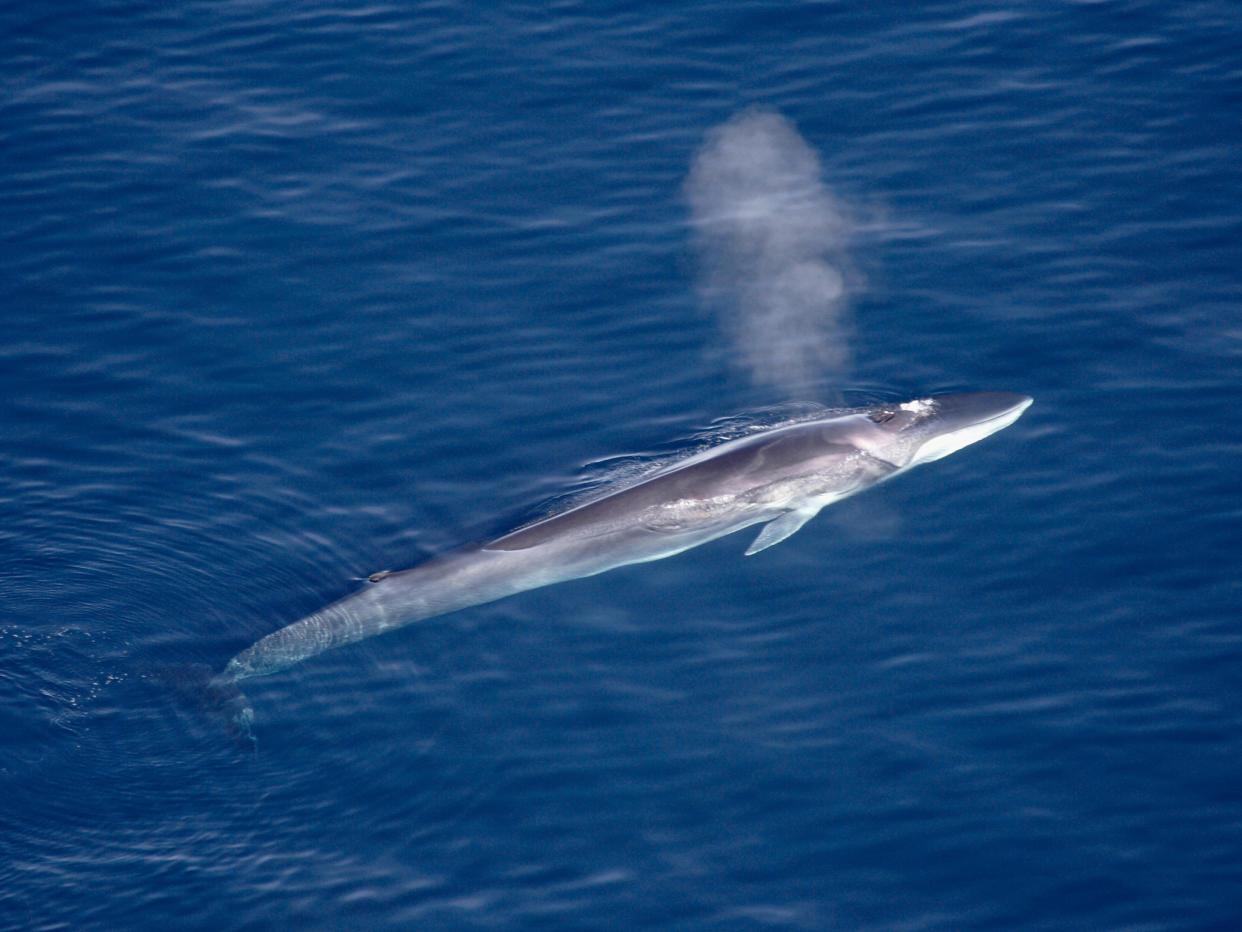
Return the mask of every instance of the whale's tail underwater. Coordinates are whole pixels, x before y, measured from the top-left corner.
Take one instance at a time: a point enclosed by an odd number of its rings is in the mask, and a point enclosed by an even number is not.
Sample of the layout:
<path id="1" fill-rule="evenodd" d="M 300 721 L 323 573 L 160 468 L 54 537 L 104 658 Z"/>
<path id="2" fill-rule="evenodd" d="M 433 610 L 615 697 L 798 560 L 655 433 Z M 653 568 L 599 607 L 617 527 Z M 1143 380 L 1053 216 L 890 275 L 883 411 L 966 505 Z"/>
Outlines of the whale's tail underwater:
<path id="1" fill-rule="evenodd" d="M 468 546 L 402 572 L 376 574 L 363 589 L 268 635 L 234 657 L 210 683 L 220 702 L 233 709 L 236 729 L 249 737 L 253 713 L 237 685 L 242 679 L 275 673 L 327 650 L 431 618 L 543 586 L 596 574 L 621 566 L 665 558 L 759 523 L 764 526 L 745 554 L 757 553 L 791 536 L 824 507 L 921 464 L 940 459 L 1012 424 L 1033 401 L 1027 396 L 1002 391 L 944 395 L 828 412 L 813 418 L 752 433 L 679 460 L 623 488 L 611 490 L 486 543 Z"/>

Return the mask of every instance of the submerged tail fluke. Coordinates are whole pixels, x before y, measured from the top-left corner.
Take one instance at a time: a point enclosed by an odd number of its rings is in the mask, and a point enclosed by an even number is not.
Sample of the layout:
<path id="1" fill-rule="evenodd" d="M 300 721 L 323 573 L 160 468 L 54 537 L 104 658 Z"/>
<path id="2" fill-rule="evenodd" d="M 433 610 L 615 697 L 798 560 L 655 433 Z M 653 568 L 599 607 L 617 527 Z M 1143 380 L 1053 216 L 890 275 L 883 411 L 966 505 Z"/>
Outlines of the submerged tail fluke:
<path id="1" fill-rule="evenodd" d="M 246 695 L 242 692 L 235 679 L 225 673 L 214 677 L 207 682 L 208 690 L 216 704 L 226 715 L 230 724 L 230 737 L 239 748 L 252 751 L 257 750 L 257 740 L 253 734 L 254 711 Z"/>
<path id="2" fill-rule="evenodd" d="M 186 664 L 182 665 L 162 665 L 151 670 L 152 674 L 166 685 L 180 705 L 197 713 L 203 718 L 220 724 L 233 744 L 241 751 L 254 752 L 257 746 L 252 730 L 254 714 L 249 701 L 239 688 L 235 679 L 226 673 L 218 674 L 206 664 Z"/>

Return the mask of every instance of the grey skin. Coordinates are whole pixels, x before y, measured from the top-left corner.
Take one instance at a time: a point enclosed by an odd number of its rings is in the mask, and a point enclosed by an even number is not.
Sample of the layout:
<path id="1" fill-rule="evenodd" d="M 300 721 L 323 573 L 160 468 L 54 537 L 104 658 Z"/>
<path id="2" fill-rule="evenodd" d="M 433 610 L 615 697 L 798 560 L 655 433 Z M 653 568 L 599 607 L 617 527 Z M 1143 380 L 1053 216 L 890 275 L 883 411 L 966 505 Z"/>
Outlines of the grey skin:
<path id="1" fill-rule="evenodd" d="M 765 525 L 745 554 L 760 552 L 794 533 L 822 508 L 921 464 L 939 459 L 1012 424 L 1033 401 L 1025 395 L 988 392 L 947 395 L 833 412 L 822 417 L 762 431 L 718 445 L 662 469 L 631 486 L 612 491 L 481 545 L 472 545 L 401 572 L 376 574 L 365 588 L 267 636 L 234 657 L 217 681 L 220 685 L 276 672 L 330 649 L 426 619 L 543 586 L 596 574 L 621 566 L 665 558 L 751 526 Z M 240 716 L 248 723 L 248 706 Z"/>

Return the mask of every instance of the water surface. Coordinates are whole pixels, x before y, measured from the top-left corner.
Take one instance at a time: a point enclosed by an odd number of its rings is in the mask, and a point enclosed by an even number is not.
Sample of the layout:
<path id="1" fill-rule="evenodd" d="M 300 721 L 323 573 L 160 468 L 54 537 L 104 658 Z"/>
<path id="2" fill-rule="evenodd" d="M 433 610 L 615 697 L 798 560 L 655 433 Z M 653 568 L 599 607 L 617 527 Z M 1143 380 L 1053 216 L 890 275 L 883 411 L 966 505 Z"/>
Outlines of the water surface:
<path id="1" fill-rule="evenodd" d="M 1238 623 L 1242 189 L 1242 28 L 1231 4 L 845 5 L 336 6 L 313 3 L 15 5 L 0 17 L 0 580 L 0 926 L 26 929 L 113 928 L 1230 929 L 1242 922 L 1242 635 Z M 826 512 L 788 541 L 747 559 L 740 535 L 666 560 L 523 595 L 345 648 L 253 685 L 259 753 L 239 753 L 217 718 L 180 700 L 167 671 L 221 667 L 235 651 L 357 586 L 357 579 L 517 525 L 616 457 L 647 463 L 743 414 L 766 418 L 786 404 L 981 389 L 1024 391 L 1037 403 L 1006 432 Z M 781 114 L 812 156 L 812 189 L 838 212 L 832 240 L 807 258 L 842 273 L 833 327 L 814 332 L 845 351 L 783 379 L 756 365 L 737 326 L 776 305 L 714 301 L 688 178 L 713 133 L 750 107 Z"/>

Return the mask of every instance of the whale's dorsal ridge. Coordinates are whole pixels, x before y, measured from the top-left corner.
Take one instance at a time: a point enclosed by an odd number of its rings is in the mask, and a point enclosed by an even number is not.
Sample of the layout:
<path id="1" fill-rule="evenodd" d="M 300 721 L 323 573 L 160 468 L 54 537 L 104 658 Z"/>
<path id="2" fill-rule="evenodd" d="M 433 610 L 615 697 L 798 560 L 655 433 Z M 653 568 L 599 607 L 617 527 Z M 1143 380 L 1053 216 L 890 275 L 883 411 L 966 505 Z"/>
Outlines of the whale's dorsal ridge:
<path id="1" fill-rule="evenodd" d="M 531 548 L 547 541 L 551 535 L 544 522 L 540 521 L 536 524 L 521 528 L 485 544 L 483 549 L 489 551 L 517 551 Z"/>

